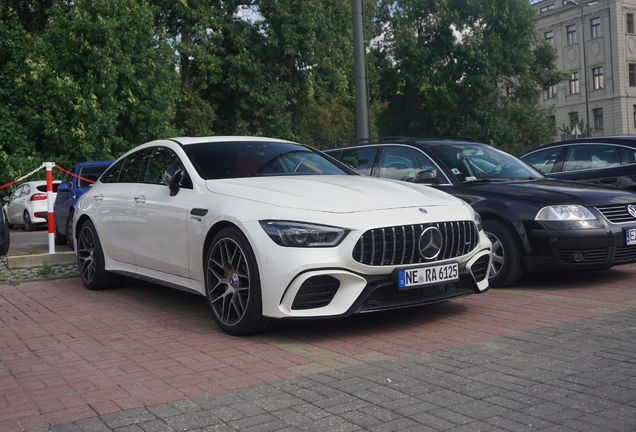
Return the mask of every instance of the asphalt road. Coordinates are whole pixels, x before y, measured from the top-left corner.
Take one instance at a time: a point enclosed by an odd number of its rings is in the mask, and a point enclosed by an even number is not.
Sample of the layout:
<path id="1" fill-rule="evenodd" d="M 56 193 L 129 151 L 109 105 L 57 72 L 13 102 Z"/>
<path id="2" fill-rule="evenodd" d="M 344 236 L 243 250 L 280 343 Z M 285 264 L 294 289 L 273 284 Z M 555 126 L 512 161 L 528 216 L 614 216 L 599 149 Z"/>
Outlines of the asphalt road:
<path id="1" fill-rule="evenodd" d="M 11 241 L 8 255 L 44 254 L 49 252 L 49 236 L 47 226 L 40 227 L 35 231 L 25 231 L 19 228 L 10 230 L 10 237 Z M 71 248 L 67 245 L 59 245 L 55 246 L 55 252 L 60 252 L 71 251 Z"/>

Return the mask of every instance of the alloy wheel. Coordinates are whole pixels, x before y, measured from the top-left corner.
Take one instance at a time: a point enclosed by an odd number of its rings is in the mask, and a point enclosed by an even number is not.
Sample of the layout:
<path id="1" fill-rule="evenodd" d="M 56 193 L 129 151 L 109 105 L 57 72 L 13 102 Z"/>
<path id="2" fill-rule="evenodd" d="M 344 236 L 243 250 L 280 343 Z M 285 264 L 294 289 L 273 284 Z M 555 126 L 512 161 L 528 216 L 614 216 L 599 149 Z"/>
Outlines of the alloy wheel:
<path id="1" fill-rule="evenodd" d="M 84 282 L 90 283 L 94 280 L 96 269 L 95 254 L 95 239 L 92 230 L 87 226 L 83 226 L 80 232 L 77 245 L 78 267 L 79 267 L 80 275 Z"/>

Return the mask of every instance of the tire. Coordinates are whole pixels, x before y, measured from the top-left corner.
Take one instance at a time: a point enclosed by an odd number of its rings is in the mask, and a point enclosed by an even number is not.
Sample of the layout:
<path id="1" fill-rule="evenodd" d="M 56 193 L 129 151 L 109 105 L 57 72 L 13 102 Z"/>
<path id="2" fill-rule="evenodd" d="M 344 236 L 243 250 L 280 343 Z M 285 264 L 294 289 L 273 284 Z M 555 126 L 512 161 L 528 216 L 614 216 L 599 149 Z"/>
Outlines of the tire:
<path id="1" fill-rule="evenodd" d="M 66 222 L 66 241 L 69 246 L 70 246 L 71 250 L 74 250 L 75 246 L 74 242 L 73 229 L 73 216 L 74 216 L 73 212 L 70 212 L 68 218 Z"/>
<path id="2" fill-rule="evenodd" d="M 215 236 L 207 253 L 205 261 L 205 277 L 206 297 L 213 316 L 219 327 L 228 334 L 239 336 L 260 333 L 273 329 L 279 321 L 262 316 L 262 294 L 259 274 L 255 256 L 249 242 L 239 229 L 231 227 L 222 230 Z"/>
<path id="3" fill-rule="evenodd" d="M 14 225 L 9 223 L 8 220 L 6 212 L 3 212 L 4 220 L 6 224 L 9 229 L 13 229 L 14 227 Z"/>
<path id="4" fill-rule="evenodd" d="M 32 223 L 28 212 L 26 210 L 24 213 L 24 230 L 27 231 L 34 231 L 36 228 L 34 224 Z"/>
<path id="5" fill-rule="evenodd" d="M 54 244 L 57 245 L 63 245 L 67 243 L 67 239 L 66 236 L 59 233 L 57 223 L 55 224 L 54 233 Z"/>
<path id="6" fill-rule="evenodd" d="M 483 220 L 483 226 L 484 232 L 493 245 L 493 261 L 490 269 L 489 282 L 490 287 L 501 288 L 516 284 L 523 276 L 525 272 L 523 261 L 524 250 L 516 232 L 502 221 L 494 220 Z"/>
<path id="7" fill-rule="evenodd" d="M 90 290 L 101 290 L 119 287 L 123 282 L 124 276 L 113 273 L 105 270 L 105 261 L 102 246 L 93 223 L 89 219 L 82 224 L 78 239 L 78 249 L 77 253 L 79 273 L 83 283 Z"/>
<path id="8" fill-rule="evenodd" d="M 3 222 L 0 222 L 0 230 L 2 230 L 4 235 L 3 238 L 4 238 L 4 242 L 0 245 L 0 256 L 6 256 L 9 250 L 10 244 L 10 233 L 9 228 L 7 224 Z"/>

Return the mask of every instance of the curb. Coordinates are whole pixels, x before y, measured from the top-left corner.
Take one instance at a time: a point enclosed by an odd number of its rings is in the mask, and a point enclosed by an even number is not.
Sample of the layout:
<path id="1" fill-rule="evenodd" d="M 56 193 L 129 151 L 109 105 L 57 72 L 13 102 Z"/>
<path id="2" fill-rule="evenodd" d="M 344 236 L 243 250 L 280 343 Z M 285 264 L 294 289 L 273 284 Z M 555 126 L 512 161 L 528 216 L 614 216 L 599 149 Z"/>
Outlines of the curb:
<path id="1" fill-rule="evenodd" d="M 63 252 L 51 254 L 39 254 L 23 255 L 7 256 L 6 260 L 8 268 L 25 267 L 30 267 L 42 265 L 45 263 L 50 264 L 69 264 L 77 262 L 75 252 L 71 252 Z"/>

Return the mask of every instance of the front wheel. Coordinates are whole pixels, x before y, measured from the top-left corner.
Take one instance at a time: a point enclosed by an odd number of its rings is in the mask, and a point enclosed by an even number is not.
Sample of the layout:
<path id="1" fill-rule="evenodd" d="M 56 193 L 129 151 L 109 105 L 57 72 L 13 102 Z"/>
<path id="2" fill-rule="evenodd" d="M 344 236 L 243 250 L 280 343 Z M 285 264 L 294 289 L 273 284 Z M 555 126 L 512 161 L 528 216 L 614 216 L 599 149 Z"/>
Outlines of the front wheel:
<path id="1" fill-rule="evenodd" d="M 206 255 L 205 266 L 205 283 L 207 300 L 213 316 L 219 327 L 227 333 L 233 335 L 246 335 L 264 332 L 272 329 L 278 321 L 264 317 L 262 313 L 262 296 L 259 272 L 253 251 L 247 239 L 239 229 L 231 227 L 222 230 L 215 236 Z"/>
<path id="2" fill-rule="evenodd" d="M 124 276 L 112 273 L 105 269 L 105 262 L 104 255 L 99 237 L 93 224 L 89 219 L 82 224 L 78 238 L 77 251 L 78 266 L 81 279 L 85 286 L 90 290 L 101 290 L 120 286 L 124 280 Z"/>
<path id="3" fill-rule="evenodd" d="M 492 250 L 493 258 L 489 276 L 489 285 L 492 287 L 505 287 L 516 284 L 523 276 L 525 272 L 523 261 L 524 250 L 516 232 L 503 222 L 495 220 L 483 220 L 483 229 L 486 235 L 492 244 Z"/>

